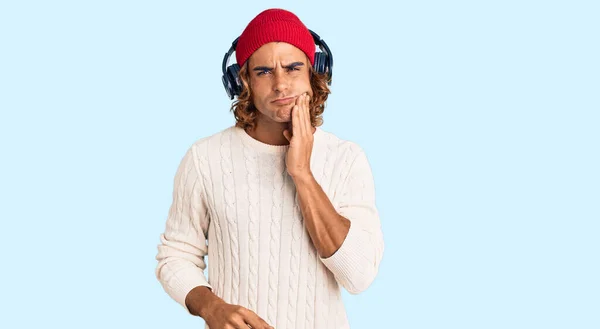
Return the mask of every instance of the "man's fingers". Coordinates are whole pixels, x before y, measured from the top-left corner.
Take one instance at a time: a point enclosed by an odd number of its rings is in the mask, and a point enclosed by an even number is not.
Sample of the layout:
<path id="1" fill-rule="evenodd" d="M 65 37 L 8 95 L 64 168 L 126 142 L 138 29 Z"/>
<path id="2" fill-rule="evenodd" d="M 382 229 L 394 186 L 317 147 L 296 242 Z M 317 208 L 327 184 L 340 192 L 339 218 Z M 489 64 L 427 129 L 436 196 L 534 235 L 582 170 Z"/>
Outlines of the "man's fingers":
<path id="1" fill-rule="evenodd" d="M 250 328 L 257 329 L 268 329 L 273 328 L 265 321 L 252 311 L 249 311 L 247 315 L 246 313 L 245 320 L 247 324 L 248 324 Z"/>
<path id="2" fill-rule="evenodd" d="M 311 129 L 309 129 L 312 125 L 311 126 L 310 113 L 310 102 L 311 98 L 309 94 L 307 92 L 306 103 L 306 119 L 309 126 L 306 128 L 310 131 L 307 132 L 311 133 Z"/>
<path id="3" fill-rule="evenodd" d="M 299 96 L 299 103 L 296 110 L 296 117 L 295 117 L 297 125 L 297 135 L 300 137 L 304 136 L 303 135 L 303 122 L 304 102 L 304 94 L 303 94 Z"/>
<path id="4" fill-rule="evenodd" d="M 309 96 L 307 92 L 304 97 L 303 106 L 302 116 L 303 126 L 303 131 L 306 137 L 309 133 L 309 123 L 310 123 L 308 111 L 309 108 L 308 103 Z"/>
<path id="5" fill-rule="evenodd" d="M 299 134 L 300 129 L 299 122 L 300 117 L 299 115 L 300 109 L 299 105 L 294 105 L 293 109 L 292 110 L 292 134 L 295 135 Z"/>

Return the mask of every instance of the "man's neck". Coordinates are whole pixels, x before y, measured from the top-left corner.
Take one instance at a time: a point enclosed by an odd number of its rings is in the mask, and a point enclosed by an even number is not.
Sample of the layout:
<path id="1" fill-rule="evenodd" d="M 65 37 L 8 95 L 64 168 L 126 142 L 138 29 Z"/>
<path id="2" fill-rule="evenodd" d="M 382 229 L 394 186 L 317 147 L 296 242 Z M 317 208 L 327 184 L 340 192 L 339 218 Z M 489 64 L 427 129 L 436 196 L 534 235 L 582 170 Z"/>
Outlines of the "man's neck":
<path id="1" fill-rule="evenodd" d="M 289 145 L 288 140 L 283 136 L 283 131 L 288 128 L 288 123 L 270 122 L 266 122 L 259 119 L 256 124 L 253 130 L 249 129 L 246 130 L 249 135 L 255 139 L 263 143 L 271 145 Z"/>

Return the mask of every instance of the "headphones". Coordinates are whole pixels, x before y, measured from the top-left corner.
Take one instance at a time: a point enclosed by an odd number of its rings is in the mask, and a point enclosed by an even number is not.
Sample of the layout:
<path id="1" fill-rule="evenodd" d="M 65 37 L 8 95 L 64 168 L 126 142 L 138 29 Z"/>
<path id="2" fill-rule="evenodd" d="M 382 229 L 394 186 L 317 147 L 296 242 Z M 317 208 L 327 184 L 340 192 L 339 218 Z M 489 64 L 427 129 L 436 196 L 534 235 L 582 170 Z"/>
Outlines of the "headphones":
<path id="1" fill-rule="evenodd" d="M 227 67 L 228 61 L 236 48 L 239 37 L 232 42 L 232 44 L 230 48 L 223 58 L 222 67 L 223 76 L 222 77 L 222 81 L 228 96 L 232 101 L 235 96 L 240 96 L 243 87 L 239 77 L 240 66 L 236 63 Z M 331 85 L 333 61 L 333 57 L 331 52 L 325 41 L 320 38 L 316 33 L 309 29 L 315 43 L 322 52 L 315 52 L 313 69 L 318 73 L 327 73 L 328 77 L 328 85 Z"/>

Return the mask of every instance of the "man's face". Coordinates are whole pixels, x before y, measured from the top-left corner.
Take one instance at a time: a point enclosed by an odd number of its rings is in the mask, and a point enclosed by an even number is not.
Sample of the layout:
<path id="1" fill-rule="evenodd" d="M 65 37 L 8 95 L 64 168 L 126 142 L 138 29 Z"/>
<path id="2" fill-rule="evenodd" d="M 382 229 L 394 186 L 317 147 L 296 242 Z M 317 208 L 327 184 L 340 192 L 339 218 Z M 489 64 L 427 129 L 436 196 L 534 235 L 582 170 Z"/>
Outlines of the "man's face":
<path id="1" fill-rule="evenodd" d="M 291 121 L 291 111 L 298 97 L 307 91 L 312 97 L 312 90 L 310 83 L 309 67 L 310 63 L 306 55 L 299 48 L 284 42 L 271 42 L 262 46 L 252 54 L 248 61 L 248 72 L 250 76 L 250 85 L 253 95 L 252 101 L 259 112 L 259 119 L 283 123 Z"/>

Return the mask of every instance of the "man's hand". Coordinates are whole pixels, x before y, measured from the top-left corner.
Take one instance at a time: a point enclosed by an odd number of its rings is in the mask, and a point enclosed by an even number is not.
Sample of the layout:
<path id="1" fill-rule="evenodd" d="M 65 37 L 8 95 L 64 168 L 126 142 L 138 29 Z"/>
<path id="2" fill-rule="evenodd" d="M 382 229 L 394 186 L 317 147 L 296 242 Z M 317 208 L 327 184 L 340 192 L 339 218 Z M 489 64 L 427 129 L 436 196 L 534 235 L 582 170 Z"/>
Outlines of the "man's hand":
<path id="1" fill-rule="evenodd" d="M 185 303 L 191 314 L 201 316 L 211 329 L 246 329 L 250 328 L 257 329 L 274 329 L 269 325 L 255 313 L 239 305 L 228 304 L 222 299 L 213 293 L 211 288 L 203 286 L 198 286 L 191 290 L 186 297 Z"/>
<path id="2" fill-rule="evenodd" d="M 203 318 L 211 329 L 246 329 L 250 328 L 257 329 L 275 329 L 256 314 L 250 310 L 238 305 L 229 304 L 224 302 L 220 302 L 213 305 L 209 308 Z"/>
<path id="3" fill-rule="evenodd" d="M 306 93 L 298 97 L 292 111 L 292 120 L 291 131 L 287 128 L 283 133 L 284 137 L 290 142 L 290 146 L 287 152 L 286 161 L 287 170 L 292 178 L 300 176 L 311 176 L 310 165 L 310 161 L 313 145 L 313 129 L 310 118 L 310 96 Z"/>

